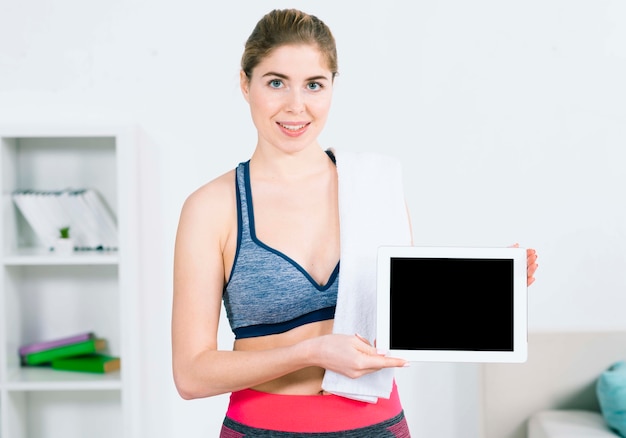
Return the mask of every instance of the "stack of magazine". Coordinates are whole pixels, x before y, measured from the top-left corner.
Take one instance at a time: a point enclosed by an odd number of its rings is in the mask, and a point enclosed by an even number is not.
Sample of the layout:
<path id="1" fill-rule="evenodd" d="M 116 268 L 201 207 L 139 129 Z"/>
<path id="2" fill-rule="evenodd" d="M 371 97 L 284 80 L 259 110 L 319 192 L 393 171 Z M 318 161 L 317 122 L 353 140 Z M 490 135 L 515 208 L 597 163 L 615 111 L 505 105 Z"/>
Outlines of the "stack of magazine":
<path id="1" fill-rule="evenodd" d="M 19 353 L 21 365 L 25 367 L 49 367 L 56 370 L 76 371 L 98 373 L 106 373 L 119 370 L 121 362 L 119 356 L 113 356 L 108 353 L 108 344 L 106 339 L 98 337 L 92 332 L 76 333 L 67 337 L 59 338 L 22 345 L 19 349 Z"/>
<path id="2" fill-rule="evenodd" d="M 68 189 L 59 191 L 21 190 L 13 192 L 12 197 L 15 204 L 42 244 L 49 249 L 53 249 L 62 229 L 69 228 L 69 237 L 74 241 L 74 250 L 116 250 L 118 246 L 117 226 L 115 216 L 101 195 L 93 189 L 86 189 L 72 190 Z"/>

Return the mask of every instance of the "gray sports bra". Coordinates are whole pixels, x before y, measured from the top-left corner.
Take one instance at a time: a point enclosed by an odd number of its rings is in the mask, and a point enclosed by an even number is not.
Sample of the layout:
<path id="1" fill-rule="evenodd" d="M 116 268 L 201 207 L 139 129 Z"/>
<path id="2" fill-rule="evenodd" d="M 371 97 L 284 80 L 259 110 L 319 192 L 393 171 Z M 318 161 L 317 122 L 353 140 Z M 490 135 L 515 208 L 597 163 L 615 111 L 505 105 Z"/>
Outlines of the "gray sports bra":
<path id="1" fill-rule="evenodd" d="M 223 293 L 224 304 L 231 328 L 237 339 L 281 333 L 308 323 L 333 319 L 337 298 L 339 266 L 339 261 L 326 284 L 321 286 L 296 262 L 281 252 L 266 245 L 256 238 L 250 183 L 249 160 L 236 167 L 236 187 L 238 210 L 238 228 L 237 247 L 233 267 Z"/>

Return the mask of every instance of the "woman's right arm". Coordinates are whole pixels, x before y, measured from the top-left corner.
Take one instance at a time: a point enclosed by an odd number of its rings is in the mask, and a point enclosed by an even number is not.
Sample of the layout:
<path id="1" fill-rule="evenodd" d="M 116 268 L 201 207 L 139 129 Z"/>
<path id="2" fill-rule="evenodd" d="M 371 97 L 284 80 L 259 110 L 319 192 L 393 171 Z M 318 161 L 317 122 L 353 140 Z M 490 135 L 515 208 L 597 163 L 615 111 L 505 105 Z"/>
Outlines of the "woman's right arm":
<path id="1" fill-rule="evenodd" d="M 236 239 L 237 225 L 233 173 L 231 172 L 202 187 L 188 197 L 181 211 L 176 238 L 174 260 L 174 284 L 172 318 L 172 354 L 174 381 L 179 394 L 186 399 L 205 397 L 247 388 L 273 379 L 308 365 L 304 349 L 289 348 L 260 351 L 236 351 L 218 350 L 217 335 L 225 279 L 224 252 L 233 247 L 231 239 Z"/>
<path id="2" fill-rule="evenodd" d="M 234 176 L 231 172 L 204 186 L 189 196 L 182 208 L 176 237 L 174 260 L 174 284 L 172 318 L 172 354 L 174 381 L 179 394 L 186 399 L 202 398 L 252 387 L 309 366 L 320 366 L 354 377 L 388 366 L 401 366 L 405 363 L 399 359 L 387 358 L 377 353 L 375 348 L 366 344 L 354 336 L 328 335 L 306 340 L 293 345 L 257 351 L 234 351 L 217 349 L 217 333 L 222 301 L 222 293 L 225 280 L 224 251 L 228 248 L 235 248 L 230 239 L 236 239 L 236 211 L 234 189 Z"/>

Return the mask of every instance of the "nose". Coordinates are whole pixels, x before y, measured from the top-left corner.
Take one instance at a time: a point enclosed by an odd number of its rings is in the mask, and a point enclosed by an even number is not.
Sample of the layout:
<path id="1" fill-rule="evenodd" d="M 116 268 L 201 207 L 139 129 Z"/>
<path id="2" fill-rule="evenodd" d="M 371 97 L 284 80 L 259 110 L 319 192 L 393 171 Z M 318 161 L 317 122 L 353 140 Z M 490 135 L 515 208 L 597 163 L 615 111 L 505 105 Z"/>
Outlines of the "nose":
<path id="1" fill-rule="evenodd" d="M 302 91 L 298 89 L 293 89 L 289 91 L 287 98 L 286 105 L 287 111 L 294 113 L 300 113 L 304 110 L 305 106 L 305 97 Z"/>

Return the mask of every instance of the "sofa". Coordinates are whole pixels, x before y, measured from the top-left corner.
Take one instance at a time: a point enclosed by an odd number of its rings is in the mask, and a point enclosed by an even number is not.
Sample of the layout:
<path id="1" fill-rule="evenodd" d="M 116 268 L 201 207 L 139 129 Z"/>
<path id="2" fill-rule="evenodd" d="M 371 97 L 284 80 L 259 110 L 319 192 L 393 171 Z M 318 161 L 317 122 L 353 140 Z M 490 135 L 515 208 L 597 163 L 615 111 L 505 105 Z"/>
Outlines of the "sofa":
<path id="1" fill-rule="evenodd" d="M 541 410 L 531 415 L 528 421 L 528 438 L 619 438 L 619 435 L 611 430 L 608 426 L 603 416 L 600 412 L 588 410 L 556 409 L 558 410 Z"/>
<path id="2" fill-rule="evenodd" d="M 626 331 L 548 332 L 530 333 L 528 338 L 529 348 L 527 363 L 511 364 L 490 363 L 481 365 L 482 421 L 483 438 L 621 438 L 616 430 L 610 428 L 597 393 L 599 380 L 613 365 L 626 359 Z"/>

